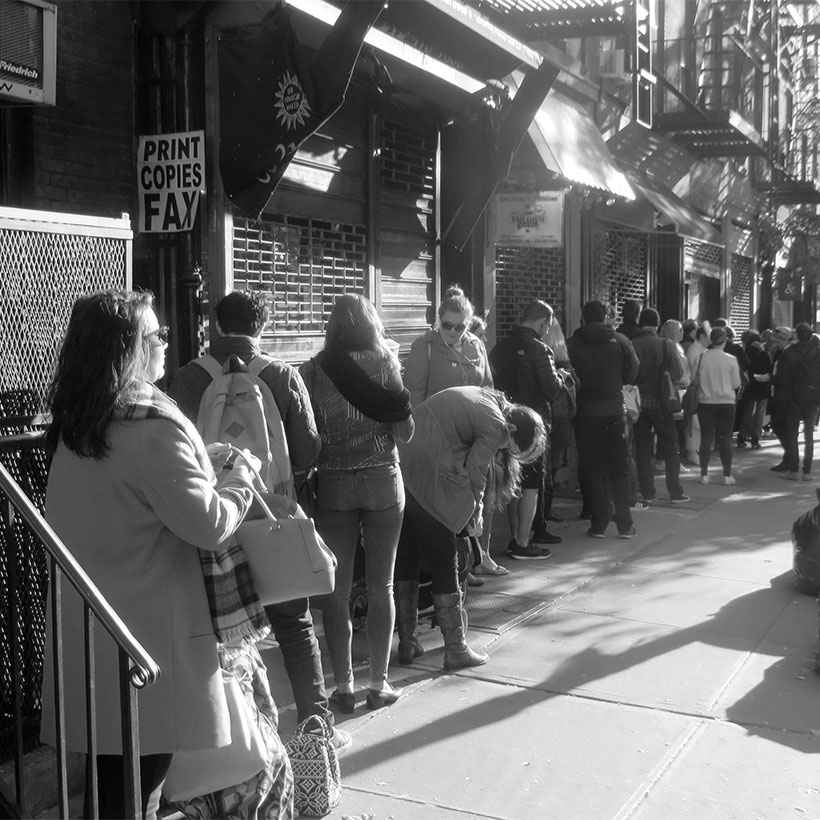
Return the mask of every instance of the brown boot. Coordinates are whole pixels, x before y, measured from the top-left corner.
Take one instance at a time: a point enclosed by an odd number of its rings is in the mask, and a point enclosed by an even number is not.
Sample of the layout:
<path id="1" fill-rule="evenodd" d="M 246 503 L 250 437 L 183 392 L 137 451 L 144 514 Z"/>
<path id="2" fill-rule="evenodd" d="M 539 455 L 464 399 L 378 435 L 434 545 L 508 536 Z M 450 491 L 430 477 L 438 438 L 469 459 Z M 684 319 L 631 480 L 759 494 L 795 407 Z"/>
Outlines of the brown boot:
<path id="1" fill-rule="evenodd" d="M 463 668 L 478 666 L 487 662 L 488 658 L 487 654 L 474 651 L 466 643 L 460 593 L 456 593 L 432 595 L 437 621 L 443 635 L 445 648 L 444 667 L 445 671 L 453 671 Z"/>
<path id="2" fill-rule="evenodd" d="M 411 665 L 416 657 L 420 657 L 424 651 L 417 639 L 418 611 L 418 599 L 419 583 L 412 581 L 394 581 L 394 596 L 396 611 L 396 622 L 399 639 L 398 652 L 398 662 L 402 665 Z"/>

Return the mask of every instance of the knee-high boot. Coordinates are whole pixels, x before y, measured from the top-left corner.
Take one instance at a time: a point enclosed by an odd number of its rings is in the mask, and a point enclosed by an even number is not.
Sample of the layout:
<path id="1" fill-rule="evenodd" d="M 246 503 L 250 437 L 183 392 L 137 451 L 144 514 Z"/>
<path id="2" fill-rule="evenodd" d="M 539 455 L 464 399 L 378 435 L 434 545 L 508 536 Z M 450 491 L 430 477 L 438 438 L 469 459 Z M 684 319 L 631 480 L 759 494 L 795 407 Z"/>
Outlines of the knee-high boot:
<path id="1" fill-rule="evenodd" d="M 394 581 L 394 595 L 396 611 L 396 622 L 399 639 L 398 652 L 398 660 L 401 665 L 411 665 L 416 657 L 420 657 L 424 651 L 417 639 L 418 609 L 418 601 L 419 583 L 414 581 Z"/>
<path id="2" fill-rule="evenodd" d="M 445 648 L 444 667 L 445 671 L 453 671 L 463 668 L 481 665 L 487 662 L 488 658 L 487 654 L 474 651 L 467 645 L 462 617 L 461 594 L 458 592 L 446 594 L 436 594 L 432 595 L 437 621 L 443 635 Z"/>

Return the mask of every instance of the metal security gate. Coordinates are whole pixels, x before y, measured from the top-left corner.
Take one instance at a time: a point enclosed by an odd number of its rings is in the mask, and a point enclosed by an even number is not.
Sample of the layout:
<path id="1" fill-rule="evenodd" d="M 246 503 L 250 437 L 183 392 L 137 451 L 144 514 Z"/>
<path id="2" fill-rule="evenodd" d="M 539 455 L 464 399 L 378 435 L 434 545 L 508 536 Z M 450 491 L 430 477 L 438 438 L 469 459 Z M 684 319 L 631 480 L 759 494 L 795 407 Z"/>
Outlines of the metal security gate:
<path id="1" fill-rule="evenodd" d="M 33 430 L 44 401 L 73 302 L 81 294 L 112 287 L 130 287 L 132 274 L 132 234 L 129 218 L 109 219 L 57 213 L 0 208 L 0 461 L 42 512 L 48 464 L 42 446 L 8 438 Z M 21 522 L 9 520 L 8 508 L 4 502 L 0 540 L 0 761 L 8 760 L 13 753 L 10 707 L 15 680 L 23 693 L 23 739 L 26 750 L 38 745 L 46 594 L 48 575 L 45 551 Z M 17 643 L 13 653 L 10 625 L 15 620 L 22 639 Z"/>
<path id="2" fill-rule="evenodd" d="M 591 279 L 590 298 L 599 300 L 610 306 L 614 311 L 614 320 L 616 324 L 620 323 L 623 301 L 634 299 L 646 307 L 648 259 L 648 235 L 644 233 L 599 228 L 592 233 L 591 261 Z"/>
<path id="3" fill-rule="evenodd" d="M 729 321 L 737 336 L 745 330 L 749 329 L 751 317 L 752 279 L 752 267 L 753 263 L 751 258 L 737 254 L 731 254 L 730 283 L 730 300 Z"/>

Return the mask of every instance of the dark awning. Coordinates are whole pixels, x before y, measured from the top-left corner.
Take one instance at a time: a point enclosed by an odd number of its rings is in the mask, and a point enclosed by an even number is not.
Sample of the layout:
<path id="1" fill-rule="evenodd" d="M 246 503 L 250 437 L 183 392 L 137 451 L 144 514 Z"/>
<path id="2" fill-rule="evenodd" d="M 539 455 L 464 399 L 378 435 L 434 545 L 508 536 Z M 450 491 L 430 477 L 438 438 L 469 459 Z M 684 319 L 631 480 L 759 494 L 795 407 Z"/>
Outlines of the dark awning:
<path id="1" fill-rule="evenodd" d="M 528 130 L 529 135 L 547 169 L 563 177 L 570 182 L 596 189 L 627 200 L 634 200 L 634 194 L 624 174 L 619 170 L 596 125 L 589 115 L 563 95 L 553 90 L 548 95 Z"/>
<path id="2" fill-rule="evenodd" d="M 630 183 L 637 193 L 648 201 L 675 226 L 680 235 L 716 245 L 723 245 L 722 235 L 714 226 L 671 190 L 661 183 L 637 171 L 627 170 L 626 175 Z"/>

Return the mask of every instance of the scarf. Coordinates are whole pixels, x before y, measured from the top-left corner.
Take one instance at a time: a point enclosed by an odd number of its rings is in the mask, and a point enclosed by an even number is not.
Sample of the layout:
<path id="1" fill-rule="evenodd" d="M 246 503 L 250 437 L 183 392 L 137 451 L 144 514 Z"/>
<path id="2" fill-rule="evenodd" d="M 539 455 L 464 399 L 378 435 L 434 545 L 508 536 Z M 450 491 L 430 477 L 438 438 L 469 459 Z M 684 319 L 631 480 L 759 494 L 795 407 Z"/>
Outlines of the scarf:
<path id="1" fill-rule="evenodd" d="M 254 644 L 270 633 L 270 625 L 254 589 L 246 556 L 234 535 L 225 549 L 217 552 L 198 550 L 214 631 L 219 641 L 224 644 L 241 645 Z M 202 439 L 191 423 L 168 396 L 152 385 L 147 385 L 134 401 L 115 411 L 113 419 L 123 421 L 164 418 L 180 427 L 193 444 L 199 464 L 215 484 L 214 473 Z"/>
<path id="2" fill-rule="evenodd" d="M 331 380 L 336 388 L 347 401 L 366 416 L 378 422 L 386 423 L 403 421 L 409 418 L 412 413 L 409 391 L 402 385 L 400 379 L 393 379 L 395 386 L 383 387 L 367 375 L 356 363 L 348 353 L 340 349 L 326 348 L 316 355 L 316 360 Z"/>

